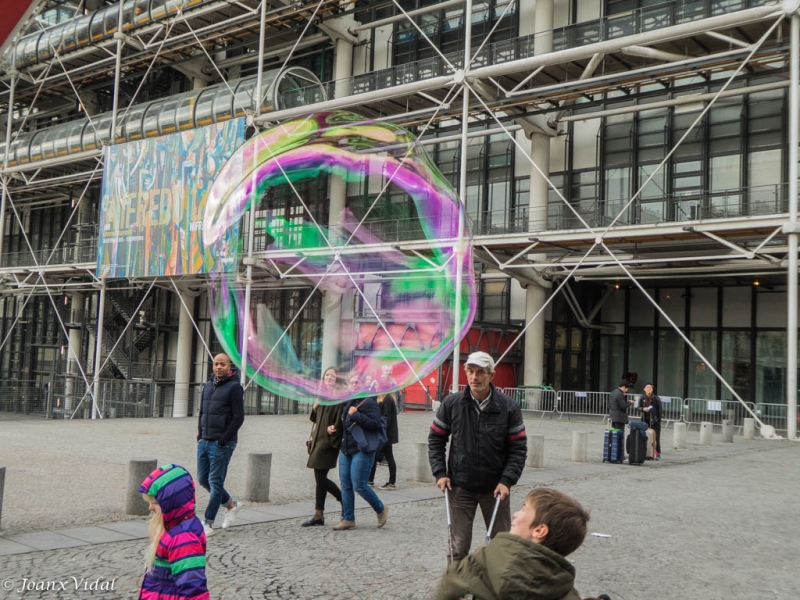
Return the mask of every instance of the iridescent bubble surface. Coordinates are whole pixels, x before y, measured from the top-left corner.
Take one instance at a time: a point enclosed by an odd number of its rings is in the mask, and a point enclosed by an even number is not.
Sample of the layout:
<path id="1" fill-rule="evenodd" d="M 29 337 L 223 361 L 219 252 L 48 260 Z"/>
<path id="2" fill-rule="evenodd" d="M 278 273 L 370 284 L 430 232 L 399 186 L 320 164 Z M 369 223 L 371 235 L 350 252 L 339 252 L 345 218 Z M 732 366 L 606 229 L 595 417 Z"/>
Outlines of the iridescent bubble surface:
<path id="1" fill-rule="evenodd" d="M 320 387 L 322 369 L 334 365 L 344 381 L 346 372 L 356 371 L 367 379 L 362 395 L 408 386 L 438 367 L 472 323 L 476 301 L 470 238 L 466 235 L 461 258 L 463 267 L 461 320 L 455 323 L 457 265 L 454 251 L 460 216 L 457 194 L 410 132 L 394 124 L 370 122 L 351 112 L 335 111 L 290 121 L 249 139 L 222 168 L 207 197 L 203 226 L 204 243 L 210 248 L 256 203 L 254 246 L 253 291 L 249 309 L 245 309 L 245 275 L 217 273 L 209 275 L 209 302 L 213 326 L 225 352 L 259 385 L 279 395 L 302 401 L 338 401 L 348 397 L 343 386 Z M 242 338 L 248 330 L 247 365 L 242 365 Z M 321 364 L 323 343 L 334 364 Z M 240 231 L 247 232 L 250 224 L 245 218 Z M 293 298 L 291 310 L 286 307 L 287 297 Z"/>

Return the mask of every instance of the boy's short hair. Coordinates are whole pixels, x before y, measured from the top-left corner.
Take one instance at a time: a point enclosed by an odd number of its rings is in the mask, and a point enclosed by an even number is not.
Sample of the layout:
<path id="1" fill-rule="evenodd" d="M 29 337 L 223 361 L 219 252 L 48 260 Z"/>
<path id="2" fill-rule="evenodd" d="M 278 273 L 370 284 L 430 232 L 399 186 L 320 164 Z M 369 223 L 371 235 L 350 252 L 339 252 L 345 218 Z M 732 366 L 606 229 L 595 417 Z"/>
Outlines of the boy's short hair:
<path id="1" fill-rule="evenodd" d="M 590 517 L 588 512 L 574 499 L 564 493 L 550 488 L 543 487 L 534 489 L 526 496 L 526 502 L 530 502 L 535 511 L 534 521 L 532 527 L 542 524 L 548 525 L 548 533 L 539 543 L 562 556 L 567 556 L 576 550 L 584 541 L 587 531 L 587 523 Z"/>

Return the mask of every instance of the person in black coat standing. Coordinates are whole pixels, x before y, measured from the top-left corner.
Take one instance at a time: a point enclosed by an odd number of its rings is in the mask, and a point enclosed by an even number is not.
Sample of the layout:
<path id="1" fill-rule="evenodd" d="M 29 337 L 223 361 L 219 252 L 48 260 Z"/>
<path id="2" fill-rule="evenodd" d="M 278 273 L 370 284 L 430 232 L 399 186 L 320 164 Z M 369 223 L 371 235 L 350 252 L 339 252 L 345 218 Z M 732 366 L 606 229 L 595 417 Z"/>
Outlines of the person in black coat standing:
<path id="1" fill-rule="evenodd" d="M 452 541 L 449 548 L 449 561 L 460 560 L 469 554 L 475 513 L 479 505 L 488 530 L 497 498 L 501 500 L 490 536 L 509 531 L 511 523 L 510 500 L 510 488 L 516 484 L 523 470 L 527 454 L 526 431 L 519 406 L 491 383 L 495 375 L 495 362 L 486 352 L 476 352 L 469 355 L 464 366 L 468 387 L 462 392 L 451 394 L 444 399 L 430 428 L 428 440 L 429 460 L 436 484 L 443 493 L 449 493 Z M 445 451 L 449 440 L 450 444 L 449 456 Z"/>
<path id="2" fill-rule="evenodd" d="M 243 388 L 239 381 L 239 371 L 234 367 L 226 354 L 220 353 L 214 357 L 213 374 L 203 387 L 199 410 L 197 443 L 197 479 L 201 486 L 210 492 L 210 496 L 204 519 L 204 529 L 207 537 L 214 533 L 213 524 L 220 506 L 225 506 L 227 510 L 222 527 L 226 528 L 232 525 L 241 506 L 238 501 L 234 501 L 224 487 L 228 466 L 238 441 L 238 432 L 244 421 Z"/>
<path id="3" fill-rule="evenodd" d="M 381 410 L 382 417 L 386 423 L 387 435 L 387 442 L 378 453 L 382 453 L 386 460 L 389 471 L 389 480 L 378 489 L 385 490 L 392 490 L 396 489 L 396 480 L 397 468 L 395 459 L 393 455 L 393 450 L 392 445 L 399 443 L 398 412 L 398 408 L 393 394 L 378 395 L 377 401 Z M 376 454 L 376 459 L 373 464 L 368 483 L 373 486 L 378 461 Z"/>
<path id="4" fill-rule="evenodd" d="M 625 397 L 632 384 L 627 379 L 623 379 L 620 383 L 617 389 L 612 391 L 609 398 L 609 412 L 612 429 L 617 429 L 624 430 L 625 426 L 628 422 L 628 416 L 627 412 L 630 404 L 633 404 L 634 400 L 629 400 Z"/>
<path id="5" fill-rule="evenodd" d="M 649 382 L 644 384 L 644 393 L 639 399 L 636 407 L 642 414 L 642 418 L 647 425 L 654 430 L 655 440 L 655 449 L 654 456 L 655 460 L 660 460 L 661 450 L 660 438 L 661 434 L 662 408 L 662 402 L 659 396 L 654 393 L 654 385 Z"/>

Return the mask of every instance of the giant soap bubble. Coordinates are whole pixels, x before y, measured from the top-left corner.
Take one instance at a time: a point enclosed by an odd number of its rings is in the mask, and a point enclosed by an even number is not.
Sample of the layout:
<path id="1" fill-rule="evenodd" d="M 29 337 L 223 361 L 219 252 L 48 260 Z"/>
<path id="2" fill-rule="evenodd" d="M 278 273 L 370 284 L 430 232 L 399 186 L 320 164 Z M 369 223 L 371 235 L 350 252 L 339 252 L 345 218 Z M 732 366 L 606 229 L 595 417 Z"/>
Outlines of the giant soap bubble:
<path id="1" fill-rule="evenodd" d="M 282 124 L 248 140 L 223 167 L 209 191 L 203 223 L 203 240 L 208 250 L 216 252 L 225 231 L 236 225 L 254 201 L 257 205 L 256 232 L 261 243 L 254 272 L 254 291 L 290 282 L 293 289 L 301 285 L 304 303 L 316 298 L 322 319 L 299 327 L 292 314 L 274 309 L 277 302 L 267 302 L 255 291 L 247 308 L 242 276 L 217 270 L 209 276 L 209 304 L 213 325 L 224 350 L 257 384 L 279 395 L 298 400 L 338 401 L 345 397 L 344 388 L 322 392 L 319 385 L 322 368 L 334 365 L 340 372 L 354 370 L 378 380 L 372 389 L 404 388 L 435 369 L 453 350 L 453 344 L 465 334 L 474 316 L 475 298 L 471 245 L 467 239 L 461 256 L 463 271 L 461 320 L 455 323 L 457 265 L 454 250 L 462 214 L 455 191 L 409 132 L 394 124 L 370 122 L 353 113 L 339 111 L 316 114 Z M 304 198 L 299 189 L 328 178 L 331 197 Z M 241 343 L 244 332 L 249 330 L 246 365 L 242 365 Z M 335 364 L 320 364 L 323 343 Z M 248 219 L 243 220 L 240 229 L 247 232 Z M 274 202 L 281 193 L 289 202 Z M 402 250 L 396 243 L 407 242 Z"/>

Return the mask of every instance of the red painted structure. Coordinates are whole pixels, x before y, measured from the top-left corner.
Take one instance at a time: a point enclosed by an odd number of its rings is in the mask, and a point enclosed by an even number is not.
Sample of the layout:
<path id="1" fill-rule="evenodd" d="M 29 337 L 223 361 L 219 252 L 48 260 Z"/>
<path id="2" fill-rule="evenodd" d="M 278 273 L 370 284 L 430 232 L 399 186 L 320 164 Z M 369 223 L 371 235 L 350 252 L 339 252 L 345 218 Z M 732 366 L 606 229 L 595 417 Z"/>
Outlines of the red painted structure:
<path id="1" fill-rule="evenodd" d="M 0 46 L 3 45 L 18 23 L 30 6 L 34 3 L 33 0 L 0 0 L 0 15 L 3 15 L 0 19 Z"/>

